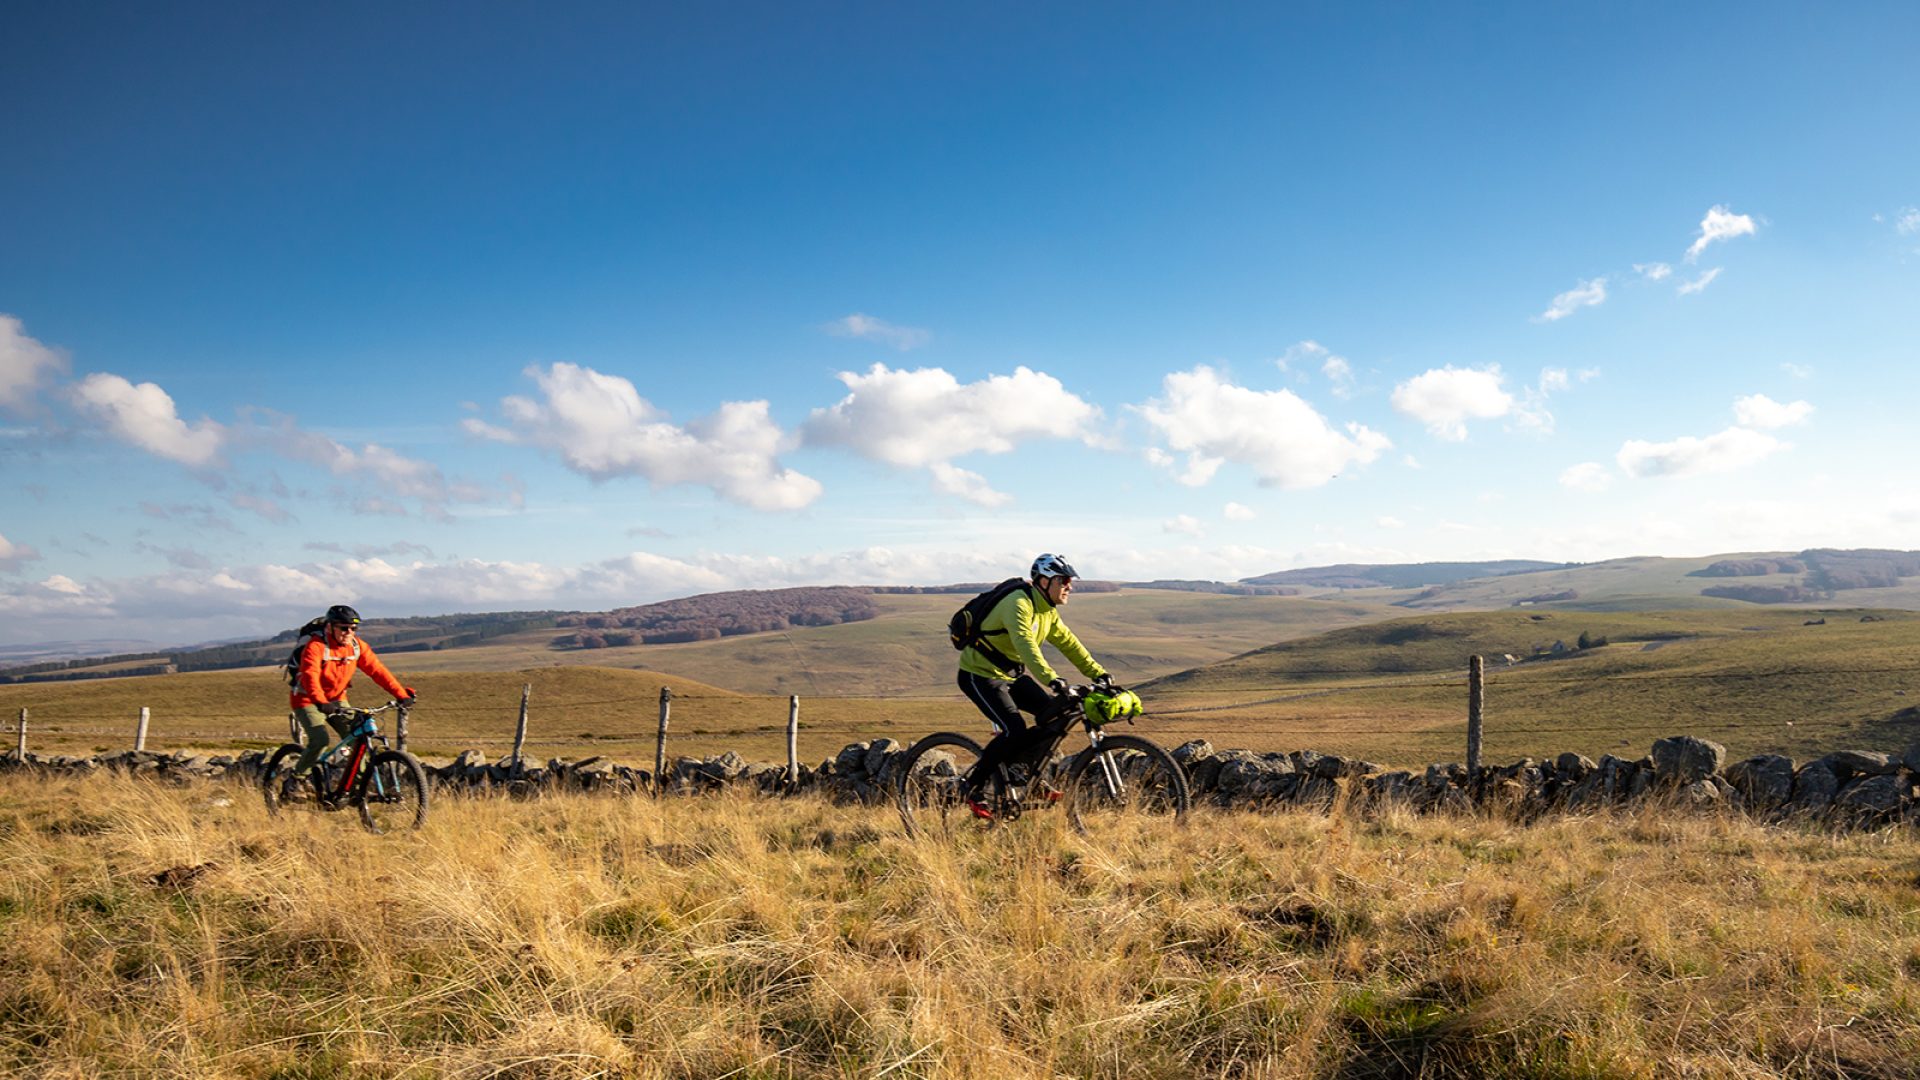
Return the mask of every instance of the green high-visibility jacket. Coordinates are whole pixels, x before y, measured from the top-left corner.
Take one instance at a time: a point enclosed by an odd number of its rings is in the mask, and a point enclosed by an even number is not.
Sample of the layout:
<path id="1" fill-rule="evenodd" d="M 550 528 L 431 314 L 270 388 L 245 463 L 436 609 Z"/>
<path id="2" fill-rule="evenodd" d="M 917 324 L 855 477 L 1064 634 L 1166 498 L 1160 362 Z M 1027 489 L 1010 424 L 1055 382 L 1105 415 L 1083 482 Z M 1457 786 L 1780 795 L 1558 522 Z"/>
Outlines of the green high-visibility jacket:
<path id="1" fill-rule="evenodd" d="M 1027 673 L 1044 684 L 1056 679 L 1056 673 L 1042 655 L 1040 647 L 1043 641 L 1051 644 L 1087 678 L 1097 678 L 1105 672 L 1060 618 L 1056 609 L 1038 588 L 1015 590 L 1002 599 L 981 623 L 982 636 L 993 648 L 1024 666 Z M 961 669 L 980 676 L 1012 681 L 1020 673 L 1003 671 L 980 653 L 976 647 L 970 646 L 961 653 L 959 664 Z"/>

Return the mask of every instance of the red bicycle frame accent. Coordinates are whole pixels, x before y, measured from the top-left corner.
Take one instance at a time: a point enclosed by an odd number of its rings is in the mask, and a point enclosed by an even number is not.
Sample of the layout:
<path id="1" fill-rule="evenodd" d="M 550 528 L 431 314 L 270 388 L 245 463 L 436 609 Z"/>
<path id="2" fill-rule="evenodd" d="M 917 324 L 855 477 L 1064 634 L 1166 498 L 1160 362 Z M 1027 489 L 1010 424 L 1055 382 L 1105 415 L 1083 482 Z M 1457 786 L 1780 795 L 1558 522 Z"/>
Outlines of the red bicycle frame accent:
<path id="1" fill-rule="evenodd" d="M 356 747 L 354 755 L 344 773 L 342 780 L 335 794 L 336 798 L 345 797 L 349 791 L 357 774 L 360 765 L 366 754 L 370 740 L 362 739 Z"/>

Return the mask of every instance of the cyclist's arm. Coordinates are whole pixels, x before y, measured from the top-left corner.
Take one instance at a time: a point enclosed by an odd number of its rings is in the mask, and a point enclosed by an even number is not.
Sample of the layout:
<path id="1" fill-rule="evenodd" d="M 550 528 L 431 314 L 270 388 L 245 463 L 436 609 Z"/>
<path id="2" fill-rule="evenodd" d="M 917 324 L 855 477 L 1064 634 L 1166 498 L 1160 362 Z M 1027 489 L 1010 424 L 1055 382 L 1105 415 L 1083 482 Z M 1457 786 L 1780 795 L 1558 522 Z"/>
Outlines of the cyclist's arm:
<path id="1" fill-rule="evenodd" d="M 1050 683 L 1058 676 L 1041 654 L 1037 620 L 1032 602 L 1024 589 L 1013 593 L 1002 602 L 1003 620 L 1008 633 L 1010 648 L 1007 655 L 1025 666 L 1027 674 L 1044 684 Z"/>
<path id="2" fill-rule="evenodd" d="M 406 689 L 377 657 L 372 647 L 363 640 L 360 642 L 361 650 L 357 666 L 396 699 L 403 699 L 410 696 Z"/>
<path id="3" fill-rule="evenodd" d="M 1079 641 L 1063 621 L 1057 621 L 1047 640 L 1088 679 L 1095 679 L 1106 673 Z"/>

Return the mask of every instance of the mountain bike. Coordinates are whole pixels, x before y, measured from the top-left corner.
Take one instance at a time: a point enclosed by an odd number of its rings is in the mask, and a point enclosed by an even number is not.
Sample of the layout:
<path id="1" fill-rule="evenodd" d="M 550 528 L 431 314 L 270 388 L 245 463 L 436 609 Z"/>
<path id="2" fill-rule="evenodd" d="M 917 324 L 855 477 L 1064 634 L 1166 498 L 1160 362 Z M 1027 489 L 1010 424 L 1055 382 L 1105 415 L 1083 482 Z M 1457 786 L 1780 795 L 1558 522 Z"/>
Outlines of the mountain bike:
<path id="1" fill-rule="evenodd" d="M 1093 834 L 1137 814 L 1183 822 L 1191 805 L 1190 791 L 1182 769 L 1166 750 L 1142 736 L 1108 733 L 1106 726 L 1121 719 L 1130 723 L 1144 711 L 1136 694 L 1118 687 L 1108 690 L 1076 685 L 1056 697 L 1006 763 L 982 769 L 983 746 L 963 733 L 940 732 L 922 738 L 904 754 L 894 781 L 896 801 L 908 834 L 915 837 L 952 835 L 1015 820 L 1027 811 L 1062 805 L 1071 826 L 1081 834 Z M 1049 765 L 1053 753 L 1077 725 L 1086 732 L 1090 744 L 1059 765 Z M 977 803 L 992 816 L 982 817 L 973 805 Z"/>
<path id="2" fill-rule="evenodd" d="M 350 734 L 325 750 L 305 780 L 298 781 L 290 774 L 304 750 L 300 743 L 283 744 L 269 757 L 263 777 L 263 792 L 269 815 L 278 815 L 281 809 L 309 801 L 318 810 L 329 812 L 356 807 L 364 827 L 377 835 L 401 829 L 416 829 L 423 825 L 429 812 L 429 789 L 425 769 L 411 753 L 390 748 L 386 737 L 379 732 L 375 716 L 393 709 L 404 719 L 409 706 L 390 700 L 386 705 L 370 710 L 344 708 Z"/>

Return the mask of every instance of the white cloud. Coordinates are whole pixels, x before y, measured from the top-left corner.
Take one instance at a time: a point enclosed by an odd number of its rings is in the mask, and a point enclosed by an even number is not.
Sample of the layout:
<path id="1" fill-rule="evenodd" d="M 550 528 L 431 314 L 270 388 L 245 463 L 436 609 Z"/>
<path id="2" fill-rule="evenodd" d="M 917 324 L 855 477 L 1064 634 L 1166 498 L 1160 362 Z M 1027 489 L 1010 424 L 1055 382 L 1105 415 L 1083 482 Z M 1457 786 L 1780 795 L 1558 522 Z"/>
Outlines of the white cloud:
<path id="1" fill-rule="evenodd" d="M 1722 272 L 1722 268 L 1716 267 L 1706 271 L 1693 280 L 1685 282 L 1678 286 L 1676 290 L 1677 295 L 1688 295 L 1697 294 L 1705 290 Z"/>
<path id="2" fill-rule="evenodd" d="M 1231 521 L 1247 521 L 1256 520 L 1257 514 L 1253 509 L 1237 502 L 1227 502 L 1222 510 L 1223 517 Z"/>
<path id="3" fill-rule="evenodd" d="M 1025 441 L 1070 437 L 1092 442 L 1097 438 L 1093 424 L 1101 411 L 1069 391 L 1054 377 L 1019 366 L 1011 375 L 997 375 L 965 385 L 943 368 L 895 369 L 876 363 L 866 373 L 842 372 L 837 375 L 850 392 L 830 408 L 815 409 L 802 429 L 807 445 L 840 445 L 868 458 L 898 467 L 935 469 L 936 488 L 956 494 L 956 485 L 987 490 L 984 480 L 968 472 L 977 485 L 961 484 L 960 470 L 940 470 L 955 458 L 970 453 L 1007 453 Z"/>
<path id="4" fill-rule="evenodd" d="M 226 436 L 224 427 L 206 418 L 189 425 L 178 417 L 173 399 L 155 383 L 133 384 L 116 374 L 96 373 L 87 376 L 72 388 L 74 404 L 116 438 L 155 455 L 190 466 L 203 467 L 216 463 Z"/>
<path id="5" fill-rule="evenodd" d="M 1296 365 L 1318 361 L 1330 356 L 1330 350 L 1316 341 L 1304 340 L 1289 347 L 1281 357 L 1275 359 L 1275 364 L 1283 371 L 1290 371 Z"/>
<path id="6" fill-rule="evenodd" d="M 1543 368 L 1535 386 L 1524 388 L 1521 399 L 1513 408 L 1514 422 L 1520 429 L 1543 435 L 1551 435 L 1555 428 L 1555 418 L 1547 406 L 1550 395 L 1570 389 L 1575 377 L 1563 368 Z M 1579 373 L 1578 379 L 1583 383 L 1597 376 L 1597 369 L 1585 369 Z"/>
<path id="7" fill-rule="evenodd" d="M 1380 517 L 1376 520 L 1376 524 L 1381 528 L 1398 530 L 1405 527 L 1405 522 L 1398 518 L 1389 515 Z"/>
<path id="8" fill-rule="evenodd" d="M 1736 426 L 1706 437 L 1685 436 L 1663 444 L 1631 439 L 1623 445 L 1616 456 L 1618 466 L 1630 476 L 1641 478 L 1663 476 L 1679 477 L 1729 471 L 1749 466 L 1786 447 L 1785 443 L 1767 434 Z"/>
<path id="9" fill-rule="evenodd" d="M 1403 456 L 1403 464 L 1410 469 L 1420 470 L 1424 467 L 1415 456 L 1409 453 Z"/>
<path id="10" fill-rule="evenodd" d="M 1162 522 L 1162 531 L 1167 533 L 1189 535 L 1197 538 L 1203 535 L 1203 530 L 1200 522 L 1195 518 L 1189 515 L 1182 514 Z"/>
<path id="11" fill-rule="evenodd" d="M 1575 288 L 1556 295 L 1547 310 L 1536 317 L 1536 321 L 1553 322 L 1570 315 L 1580 308 L 1599 305 L 1607 299 L 1607 278 L 1603 276 L 1579 283 Z"/>
<path id="12" fill-rule="evenodd" d="M 1633 264 L 1633 269 L 1647 280 L 1656 281 L 1663 280 L 1672 274 L 1672 267 L 1664 262 L 1654 262 L 1650 263 L 1639 263 Z"/>
<path id="13" fill-rule="evenodd" d="M 1900 210 L 1894 220 L 1894 228 L 1899 235 L 1906 236 L 1920 234 L 1920 208 L 1906 207 Z"/>
<path id="14" fill-rule="evenodd" d="M 1708 210 L 1700 225 L 1700 234 L 1686 252 L 1685 260 L 1692 263 L 1709 244 L 1756 233 L 1755 223 L 1749 215 L 1734 214 L 1726 206 L 1716 205 Z"/>
<path id="15" fill-rule="evenodd" d="M 365 443 L 356 450 L 326 435 L 302 428 L 293 417 L 265 409 L 249 408 L 241 412 L 253 420 L 252 426 L 236 429 L 235 436 L 251 447 L 321 467 L 336 476 L 363 478 L 379 487 L 377 503 L 386 508 L 393 505 L 386 496 L 420 499 L 429 516 L 442 516 L 447 503 L 519 502 L 518 491 L 500 491 L 469 481 L 450 481 L 435 464 L 407 456 L 377 443 Z M 272 518 L 275 510 L 251 502 L 244 507 Z M 394 512 L 385 508 L 372 511 L 378 513 Z M 483 426 L 479 421 L 463 422 Z"/>
<path id="16" fill-rule="evenodd" d="M 1815 407 L 1802 399 L 1786 404 L 1779 403 L 1762 394 L 1739 397 L 1733 404 L 1737 423 L 1741 426 L 1751 428 L 1774 429 L 1803 423 Z"/>
<path id="17" fill-rule="evenodd" d="M 877 318 L 863 314 L 855 313 L 827 324 L 825 329 L 829 334 L 878 342 L 900 351 L 906 351 L 923 346 L 931 340 L 931 333 L 927 330 L 893 325 Z"/>
<path id="18" fill-rule="evenodd" d="M 770 418 L 766 400 L 725 402 L 715 413 L 680 426 L 673 425 L 625 379 L 561 361 L 544 370 L 534 367 L 525 372 L 539 384 L 543 402 L 515 395 L 500 402 L 507 426 L 496 426 L 469 418 L 461 424 L 472 435 L 504 442 L 534 446 L 555 451 L 570 468 L 596 480 L 635 475 L 659 486 L 686 484 L 708 486 L 724 499 L 761 510 L 793 510 L 809 505 L 822 493 L 819 482 L 779 464 L 777 457 L 791 441 Z"/>
<path id="19" fill-rule="evenodd" d="M 1561 486 L 1580 491 L 1591 492 L 1605 491 L 1613 482 L 1613 475 L 1604 465 L 1594 462 L 1586 462 L 1569 467 L 1560 474 L 1558 481 Z"/>
<path id="20" fill-rule="evenodd" d="M 12 572 L 18 570 L 24 563 L 36 560 L 41 557 L 38 551 L 29 545 L 12 543 L 4 535 L 0 535 L 0 572 Z"/>
<path id="21" fill-rule="evenodd" d="M 1343 357 L 1331 356 L 1322 364 L 1322 372 L 1332 385 L 1331 389 L 1336 397 L 1345 398 L 1352 396 L 1354 386 L 1354 376 L 1349 362 Z"/>
<path id="22" fill-rule="evenodd" d="M 67 366 L 64 356 L 24 333 L 22 321 L 12 316 L 0 314 L 0 409 L 17 414 L 24 414 L 31 408 L 37 389 L 52 377 L 64 372 Z"/>
<path id="23" fill-rule="evenodd" d="M 1396 387 L 1390 400 L 1395 409 L 1424 423 L 1433 435 L 1451 441 L 1463 440 L 1467 437 L 1466 420 L 1489 419 L 1506 415 L 1514 406 L 1514 398 L 1501 387 L 1504 377 L 1495 363 L 1482 369 L 1445 367 L 1428 371 Z"/>
<path id="24" fill-rule="evenodd" d="M 933 477 L 935 490 L 968 500 L 982 506 L 990 507 L 1001 506 L 1011 501 L 1011 496 L 993 489 L 980 474 L 958 467 L 946 462 L 934 462 L 929 467 Z"/>
<path id="25" fill-rule="evenodd" d="M 1213 369 L 1202 364 L 1190 371 L 1167 374 L 1163 380 L 1163 396 L 1135 407 L 1172 450 L 1187 454 L 1187 469 L 1181 481 L 1199 487 L 1227 460 L 1252 468 L 1264 483 L 1292 489 L 1315 487 L 1326 483 L 1352 465 L 1369 463 L 1392 444 L 1385 436 L 1356 423 L 1349 423 L 1344 434 L 1334 429 L 1316 410 L 1290 391 L 1258 391 L 1224 382 Z"/>
<path id="26" fill-rule="evenodd" d="M 1813 376 L 1814 370 L 1811 366 L 1782 361 L 1779 366 L 1781 370 L 1796 379 L 1808 379 Z"/>

